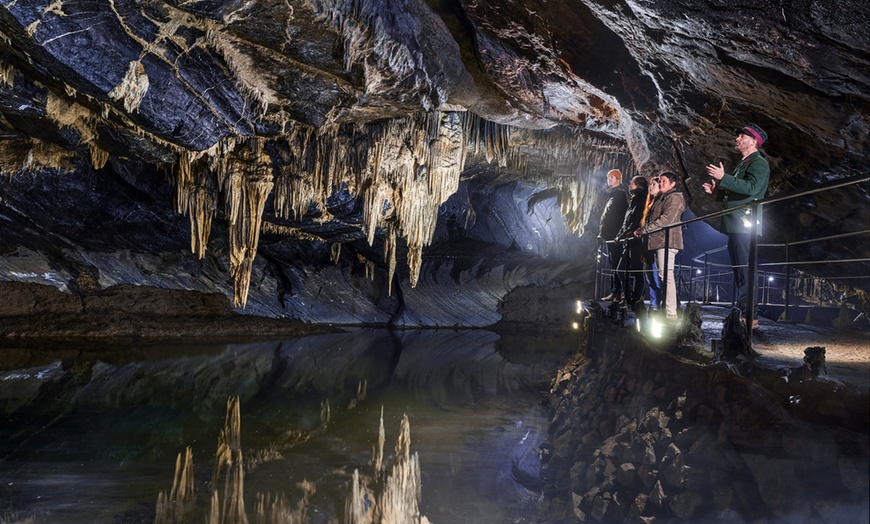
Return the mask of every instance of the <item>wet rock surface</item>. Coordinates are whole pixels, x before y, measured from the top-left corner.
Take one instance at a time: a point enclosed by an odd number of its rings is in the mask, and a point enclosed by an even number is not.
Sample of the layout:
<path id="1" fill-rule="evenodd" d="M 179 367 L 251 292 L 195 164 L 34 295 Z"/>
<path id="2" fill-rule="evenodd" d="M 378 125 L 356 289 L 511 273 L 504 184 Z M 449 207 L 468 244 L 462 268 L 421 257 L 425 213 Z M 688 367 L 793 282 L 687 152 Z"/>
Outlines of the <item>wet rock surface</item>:
<path id="1" fill-rule="evenodd" d="M 561 372 L 552 389 L 550 434 L 554 450 L 544 456 L 543 478 L 546 516 L 540 522 L 667 522 L 676 519 L 693 522 L 739 522 L 781 518 L 835 523 L 840 518 L 859 521 L 867 519 L 868 498 L 854 489 L 870 480 L 866 389 L 807 380 L 773 381 L 776 371 L 758 366 L 751 377 L 728 365 L 693 362 L 652 346 L 644 339 L 612 326 L 605 318 L 588 317 L 581 352 Z M 826 404 L 837 404 L 841 410 L 836 415 Z"/>

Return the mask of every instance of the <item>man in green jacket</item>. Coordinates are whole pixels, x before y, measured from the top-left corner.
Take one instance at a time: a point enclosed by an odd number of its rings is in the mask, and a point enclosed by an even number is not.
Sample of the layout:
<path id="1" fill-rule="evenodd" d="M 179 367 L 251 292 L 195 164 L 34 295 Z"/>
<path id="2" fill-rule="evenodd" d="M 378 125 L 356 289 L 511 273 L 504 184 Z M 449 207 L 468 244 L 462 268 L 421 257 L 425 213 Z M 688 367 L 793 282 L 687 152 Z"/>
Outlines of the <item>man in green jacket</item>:
<path id="1" fill-rule="evenodd" d="M 770 168 L 766 159 L 762 157 L 758 150 L 768 139 L 767 134 L 756 124 L 750 123 L 739 130 L 735 142 L 735 147 L 743 156 L 742 160 L 730 175 L 725 173 L 723 164 L 706 166 L 707 171 L 712 180 L 702 185 L 708 194 L 716 193 L 716 200 L 723 202 L 725 209 L 736 207 L 765 197 L 769 182 Z M 750 307 L 754 308 L 754 300 L 750 301 L 748 295 L 748 265 L 751 223 L 749 219 L 749 208 L 723 216 L 721 231 L 728 235 L 728 250 L 732 265 L 736 289 L 736 305 L 746 319 Z M 758 220 L 757 234 L 761 234 L 760 220 Z M 754 321 L 753 328 L 758 327 Z"/>

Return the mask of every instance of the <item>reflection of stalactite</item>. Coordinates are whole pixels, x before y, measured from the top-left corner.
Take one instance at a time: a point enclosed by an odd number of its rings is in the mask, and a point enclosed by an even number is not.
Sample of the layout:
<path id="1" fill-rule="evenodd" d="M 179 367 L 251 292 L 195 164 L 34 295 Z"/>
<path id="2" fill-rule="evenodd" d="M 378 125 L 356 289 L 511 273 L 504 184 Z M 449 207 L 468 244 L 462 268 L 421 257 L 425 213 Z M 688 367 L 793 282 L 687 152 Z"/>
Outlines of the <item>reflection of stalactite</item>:
<path id="1" fill-rule="evenodd" d="M 358 388 L 356 396 L 350 401 L 348 407 L 348 411 L 352 410 L 361 402 L 366 399 L 367 393 L 367 380 L 365 381 L 360 381 L 358 384 Z"/>
<path id="2" fill-rule="evenodd" d="M 402 420 L 400 434 L 395 448 L 396 462 L 393 467 L 392 473 L 387 479 L 384 492 L 380 500 L 381 517 L 380 522 L 420 522 L 419 503 L 421 496 L 421 490 L 420 486 L 421 478 L 418 455 L 410 455 L 410 428 L 408 419 L 406 414 Z"/>
<path id="3" fill-rule="evenodd" d="M 330 422 L 331 418 L 331 411 L 329 401 L 328 399 L 321 403 L 321 407 L 320 420 L 322 425 L 324 426 Z"/>
<path id="4" fill-rule="evenodd" d="M 179 453 L 176 463 L 175 473 L 171 490 L 168 496 L 165 491 L 161 491 L 158 497 L 156 508 L 155 524 L 168 524 L 184 521 L 186 515 L 193 507 L 195 501 L 192 453 L 191 448 L 187 447 L 183 455 Z"/>
<path id="5" fill-rule="evenodd" d="M 373 470 L 376 477 L 382 473 L 383 467 L 383 458 L 385 441 L 384 414 L 384 409 L 382 405 L 381 408 L 379 422 L 378 442 L 373 454 Z"/>
<path id="6" fill-rule="evenodd" d="M 234 304 L 238 307 L 244 307 L 246 303 L 253 263 L 256 254 L 263 211 L 266 200 L 273 187 L 273 177 L 268 156 L 263 150 L 263 140 L 255 139 L 239 144 L 226 161 L 226 179 L 230 244 L 230 268 L 234 283 Z"/>
<path id="7" fill-rule="evenodd" d="M 256 507 L 254 517 L 254 524 L 290 524 L 307 522 L 307 509 L 310 497 L 316 492 L 314 484 L 306 480 L 296 485 L 303 491 L 303 496 L 297 503 L 296 507 L 292 508 L 284 494 L 257 493 L 256 500 Z"/>
<path id="8" fill-rule="evenodd" d="M 384 444 L 383 411 L 382 407 L 380 420 L 379 441 L 373 457 L 374 486 L 369 486 L 369 480 L 361 476 L 358 470 L 354 471 L 351 487 L 345 507 L 345 520 L 348 524 L 391 523 L 407 523 L 428 524 L 428 518 L 420 515 L 419 508 L 421 497 L 421 477 L 418 455 L 410 453 L 410 425 L 407 415 L 403 416 L 400 433 L 395 448 L 395 460 L 389 474 L 384 478 L 383 448 Z"/>
<path id="9" fill-rule="evenodd" d="M 244 490 L 244 475 L 243 460 L 240 442 L 240 406 L 238 397 L 232 397 L 228 400 L 225 424 L 219 436 L 215 467 L 211 484 L 212 488 L 211 509 L 207 524 L 244 524 L 248 522 L 246 517 L 243 494 Z"/>

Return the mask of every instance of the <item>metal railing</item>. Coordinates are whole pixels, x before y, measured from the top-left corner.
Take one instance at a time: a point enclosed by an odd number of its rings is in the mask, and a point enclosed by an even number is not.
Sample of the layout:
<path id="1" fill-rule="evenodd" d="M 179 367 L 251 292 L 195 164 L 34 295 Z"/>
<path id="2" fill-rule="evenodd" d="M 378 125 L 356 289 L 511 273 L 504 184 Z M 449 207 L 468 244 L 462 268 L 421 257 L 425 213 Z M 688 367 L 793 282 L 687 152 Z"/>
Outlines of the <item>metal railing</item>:
<path id="1" fill-rule="evenodd" d="M 812 188 L 769 197 L 726 209 L 674 223 L 649 232 L 645 235 L 661 231 L 665 233 L 665 248 L 670 245 L 670 232 L 673 228 L 686 226 L 693 223 L 721 217 L 745 209 L 749 209 L 749 226 L 750 244 L 748 262 L 747 294 L 749 301 L 746 318 L 747 326 L 751 326 L 755 315 L 756 291 L 756 280 L 759 267 L 784 266 L 785 290 L 784 320 L 788 320 L 791 272 L 792 268 L 801 265 L 870 262 L 870 258 L 835 260 L 791 261 L 789 249 L 794 246 L 861 235 L 870 235 L 870 229 L 812 239 L 776 244 L 758 244 L 757 225 L 758 210 L 764 206 L 801 197 L 870 181 L 870 176 L 861 175 L 825 183 Z M 726 267 L 732 271 L 734 266 L 709 262 L 709 255 L 725 250 L 724 246 L 706 252 L 693 258 L 689 267 L 690 277 L 695 263 L 700 263 L 699 258 L 704 258 L 705 289 L 709 292 L 710 278 L 710 267 Z M 757 247 L 779 247 L 785 249 L 785 262 L 757 263 Z M 595 297 L 598 297 L 599 285 L 601 245 L 621 241 L 611 240 L 599 244 L 596 259 Z M 665 256 L 660 292 L 663 297 L 667 297 L 668 256 Z M 750 344 L 752 340 L 752 328 L 748 330 Z M 682 272 L 685 267 L 680 264 L 677 268 Z M 675 269 L 675 284 L 679 283 Z M 705 302 L 709 303 L 709 293 L 705 297 Z M 644 273 L 641 269 L 632 272 Z M 737 293 L 731 293 L 736 298 Z M 870 278 L 869 276 L 856 278 Z"/>

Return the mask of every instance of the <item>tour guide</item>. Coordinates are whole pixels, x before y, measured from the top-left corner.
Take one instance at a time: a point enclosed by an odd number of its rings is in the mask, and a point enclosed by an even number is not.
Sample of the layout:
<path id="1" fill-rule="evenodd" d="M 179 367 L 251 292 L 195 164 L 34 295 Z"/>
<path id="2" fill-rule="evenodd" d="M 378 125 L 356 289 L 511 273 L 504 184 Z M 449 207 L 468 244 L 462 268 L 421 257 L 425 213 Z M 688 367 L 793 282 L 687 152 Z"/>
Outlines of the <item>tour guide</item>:
<path id="1" fill-rule="evenodd" d="M 764 198 L 768 187 L 770 172 L 768 161 L 760 155 L 759 149 L 768 139 L 767 134 L 756 124 L 750 123 L 739 130 L 735 142 L 735 147 L 743 156 L 742 160 L 730 175 L 725 173 L 723 164 L 705 166 L 712 180 L 702 185 L 706 193 L 712 194 L 716 190 L 716 200 L 724 203 L 724 208 L 728 209 Z M 750 241 L 750 208 L 723 216 L 721 229 L 728 237 L 728 250 L 732 266 L 736 289 L 736 304 L 745 320 L 750 307 L 754 307 L 754 299 L 751 305 L 748 296 L 748 264 Z M 758 207 L 757 234 L 761 235 L 761 209 Z M 753 328 L 757 328 L 757 321 L 753 315 Z"/>

